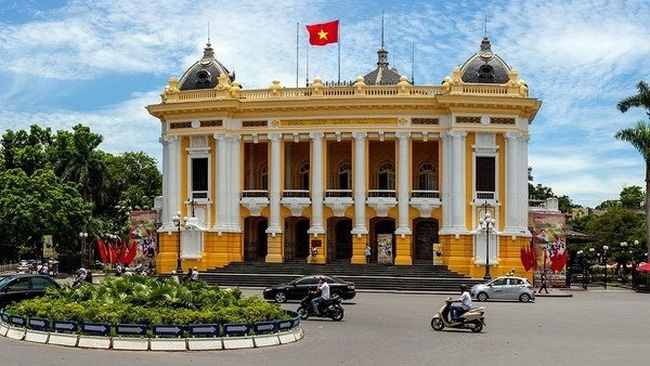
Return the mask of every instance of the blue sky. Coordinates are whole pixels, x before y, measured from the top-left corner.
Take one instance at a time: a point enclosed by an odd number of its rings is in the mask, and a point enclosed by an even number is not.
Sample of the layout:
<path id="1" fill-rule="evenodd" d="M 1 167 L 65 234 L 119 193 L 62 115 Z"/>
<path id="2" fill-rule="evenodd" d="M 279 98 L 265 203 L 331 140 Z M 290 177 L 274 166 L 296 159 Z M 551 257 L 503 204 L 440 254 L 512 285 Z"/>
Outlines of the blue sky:
<path id="1" fill-rule="evenodd" d="M 178 77 L 201 56 L 210 22 L 212 43 L 218 59 L 237 74 L 238 81 L 247 88 L 267 88 L 275 77 L 287 86 L 295 86 L 295 43 L 296 21 L 301 23 L 300 80 L 304 84 L 305 32 L 302 25 L 340 18 L 342 78 L 353 79 L 374 69 L 379 41 L 381 10 L 386 12 L 386 41 L 390 61 L 403 75 L 411 76 L 411 44 L 415 42 L 415 80 L 417 84 L 437 84 L 477 50 L 484 30 L 484 17 L 488 18 L 488 33 L 495 51 L 520 73 L 530 87 L 530 95 L 545 102 L 531 127 L 529 163 L 533 168 L 534 182 L 551 186 L 557 194 L 567 194 L 580 204 L 594 206 L 606 199 L 616 198 L 625 185 L 643 185 L 644 167 L 640 155 L 627 144 L 613 140 L 614 133 L 646 117 L 639 109 L 622 114 L 615 109 L 617 101 L 636 92 L 635 85 L 640 79 L 650 80 L 650 1 L 321 1 L 209 1 L 205 0 L 127 1 L 0 0 L 0 129 L 23 129 L 34 123 L 58 130 L 83 122 L 106 138 L 101 148 L 112 153 L 142 150 L 160 159 L 159 122 L 145 112 L 145 105 L 159 102 L 159 95 L 170 76 Z M 310 79 L 317 75 L 328 81 L 336 79 L 336 45 L 310 50 Z"/>

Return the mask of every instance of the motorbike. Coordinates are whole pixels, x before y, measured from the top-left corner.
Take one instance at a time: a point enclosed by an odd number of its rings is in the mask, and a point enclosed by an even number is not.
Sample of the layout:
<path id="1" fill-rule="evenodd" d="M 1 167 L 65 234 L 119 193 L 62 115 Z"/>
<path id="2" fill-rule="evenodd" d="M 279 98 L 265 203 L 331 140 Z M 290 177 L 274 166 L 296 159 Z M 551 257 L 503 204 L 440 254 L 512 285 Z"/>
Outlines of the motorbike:
<path id="1" fill-rule="evenodd" d="M 301 318 L 302 319 L 307 319 L 311 316 L 314 316 L 324 318 L 330 318 L 335 321 L 339 321 L 343 319 L 344 315 L 344 310 L 341 305 L 342 299 L 336 295 L 318 306 L 321 313 L 314 313 L 311 301 L 318 296 L 314 292 L 310 292 L 301 302 L 297 311 Z"/>
<path id="2" fill-rule="evenodd" d="M 486 323 L 485 324 L 484 314 L 486 307 L 473 308 L 461 315 L 459 319 L 455 321 L 450 321 L 450 314 L 451 298 L 448 298 L 445 303 L 433 317 L 431 321 L 431 325 L 434 330 L 440 331 L 447 327 L 451 328 L 468 329 L 475 333 L 481 332 Z"/>

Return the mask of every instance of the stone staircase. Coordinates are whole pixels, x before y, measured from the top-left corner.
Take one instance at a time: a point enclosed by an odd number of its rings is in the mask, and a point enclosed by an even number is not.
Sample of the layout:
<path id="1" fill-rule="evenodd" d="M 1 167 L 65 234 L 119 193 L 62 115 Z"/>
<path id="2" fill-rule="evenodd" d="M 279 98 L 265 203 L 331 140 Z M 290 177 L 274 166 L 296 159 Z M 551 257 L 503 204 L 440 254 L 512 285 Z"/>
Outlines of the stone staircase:
<path id="1" fill-rule="evenodd" d="M 354 265 L 346 263 L 338 263 L 323 265 L 315 265 L 302 263 L 234 262 L 222 268 L 213 269 L 201 274 L 201 278 L 211 284 L 223 286 L 262 287 L 289 282 L 298 277 L 306 275 L 325 275 L 334 276 L 348 282 L 353 282 L 357 289 L 416 291 L 458 291 L 459 284 L 473 285 L 484 281 L 470 278 L 448 270 L 446 266 L 440 265 L 428 265 L 418 264 L 410 266 L 387 266 L 374 264 L 366 265 Z"/>

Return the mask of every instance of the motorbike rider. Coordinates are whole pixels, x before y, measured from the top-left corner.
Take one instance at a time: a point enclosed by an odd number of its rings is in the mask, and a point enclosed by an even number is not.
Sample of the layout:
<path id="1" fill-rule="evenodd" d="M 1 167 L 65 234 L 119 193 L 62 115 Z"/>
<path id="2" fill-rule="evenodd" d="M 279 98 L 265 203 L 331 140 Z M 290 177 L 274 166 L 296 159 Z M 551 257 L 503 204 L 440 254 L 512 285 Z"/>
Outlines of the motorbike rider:
<path id="1" fill-rule="evenodd" d="M 320 277 L 317 289 L 316 288 L 316 293 L 322 295 L 316 298 L 311 301 L 313 309 L 316 314 L 320 314 L 319 308 L 320 304 L 321 304 L 330 299 L 330 291 L 329 284 L 326 282 L 324 277 Z"/>
<path id="2" fill-rule="evenodd" d="M 450 313 L 450 321 L 456 321 L 463 314 L 471 309 L 472 305 L 471 297 L 465 285 L 461 283 L 460 287 L 461 295 L 457 300 L 451 300 L 450 303 L 462 303 L 459 305 L 452 304 L 449 311 Z"/>

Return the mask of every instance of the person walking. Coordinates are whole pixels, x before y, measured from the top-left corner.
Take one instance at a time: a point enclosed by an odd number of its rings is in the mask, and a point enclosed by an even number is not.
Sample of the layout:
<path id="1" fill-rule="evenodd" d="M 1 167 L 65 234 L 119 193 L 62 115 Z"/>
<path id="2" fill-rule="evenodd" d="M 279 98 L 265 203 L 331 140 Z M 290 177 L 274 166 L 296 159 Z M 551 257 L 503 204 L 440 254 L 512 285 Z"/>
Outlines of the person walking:
<path id="1" fill-rule="evenodd" d="M 188 272 L 186 274 L 183 278 L 182 282 L 186 282 L 190 280 L 192 276 L 193 271 L 192 268 L 188 268 Z"/>
<path id="2" fill-rule="evenodd" d="M 199 274 L 198 267 L 195 266 L 190 278 L 191 281 L 193 282 L 197 282 L 199 279 Z"/>
<path id="3" fill-rule="evenodd" d="M 547 279 L 545 271 L 544 273 L 542 273 L 540 278 L 541 282 L 540 290 L 537 292 L 541 294 L 542 290 L 544 290 L 547 295 L 549 293 L 547 289 Z"/>
<path id="4" fill-rule="evenodd" d="M 365 249 L 366 263 L 369 264 L 371 263 L 371 249 L 369 245 L 367 243 Z"/>
<path id="5" fill-rule="evenodd" d="M 180 284 L 180 281 L 178 276 L 175 270 L 174 270 L 170 273 L 172 273 L 172 279 L 176 284 Z"/>

